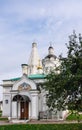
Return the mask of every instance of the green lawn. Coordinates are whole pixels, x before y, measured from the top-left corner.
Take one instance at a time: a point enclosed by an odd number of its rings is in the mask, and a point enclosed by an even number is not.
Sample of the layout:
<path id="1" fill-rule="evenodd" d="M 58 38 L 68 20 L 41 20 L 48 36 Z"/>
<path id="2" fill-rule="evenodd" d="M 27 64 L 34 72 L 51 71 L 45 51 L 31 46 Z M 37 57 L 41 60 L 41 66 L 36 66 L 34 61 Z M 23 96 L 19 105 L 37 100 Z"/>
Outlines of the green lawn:
<path id="1" fill-rule="evenodd" d="M 82 120 L 82 114 L 78 115 L 77 116 L 74 112 L 74 114 L 71 114 L 65 119 L 69 121 L 76 120 Z"/>
<path id="2" fill-rule="evenodd" d="M 36 124 L 38 125 L 34 124 L 27 124 L 25 125 L 10 125 L 0 126 L 0 130 L 82 130 L 82 124 Z"/>

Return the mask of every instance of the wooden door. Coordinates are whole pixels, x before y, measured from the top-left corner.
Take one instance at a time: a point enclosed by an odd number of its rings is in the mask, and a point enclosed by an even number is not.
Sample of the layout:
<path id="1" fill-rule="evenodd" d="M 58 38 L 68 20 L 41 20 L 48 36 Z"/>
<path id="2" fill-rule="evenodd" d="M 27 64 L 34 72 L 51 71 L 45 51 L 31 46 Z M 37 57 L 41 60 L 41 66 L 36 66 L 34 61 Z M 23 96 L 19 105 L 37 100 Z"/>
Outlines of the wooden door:
<path id="1" fill-rule="evenodd" d="M 28 110 L 29 105 L 28 104 L 30 103 L 26 102 L 21 102 L 20 117 L 22 119 L 28 119 L 29 115 L 29 108 Z"/>

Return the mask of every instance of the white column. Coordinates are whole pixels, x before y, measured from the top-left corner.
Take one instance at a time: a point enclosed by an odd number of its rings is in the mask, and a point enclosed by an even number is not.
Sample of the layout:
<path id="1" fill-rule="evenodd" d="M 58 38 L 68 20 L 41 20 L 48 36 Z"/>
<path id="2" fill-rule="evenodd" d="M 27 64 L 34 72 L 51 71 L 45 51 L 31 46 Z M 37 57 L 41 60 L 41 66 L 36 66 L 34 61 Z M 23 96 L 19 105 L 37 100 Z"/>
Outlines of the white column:
<path id="1" fill-rule="evenodd" d="M 38 119 L 39 110 L 38 107 L 38 91 L 32 91 L 31 94 L 32 98 L 31 102 L 32 106 L 31 104 L 32 107 L 31 112 L 31 119 Z"/>
<path id="2" fill-rule="evenodd" d="M 31 112 L 32 114 L 31 110 L 32 112 L 31 107 L 31 102 L 29 102 L 29 119 L 31 119 Z"/>
<path id="3" fill-rule="evenodd" d="M 17 118 L 17 103 L 16 102 L 12 102 L 12 118 Z"/>

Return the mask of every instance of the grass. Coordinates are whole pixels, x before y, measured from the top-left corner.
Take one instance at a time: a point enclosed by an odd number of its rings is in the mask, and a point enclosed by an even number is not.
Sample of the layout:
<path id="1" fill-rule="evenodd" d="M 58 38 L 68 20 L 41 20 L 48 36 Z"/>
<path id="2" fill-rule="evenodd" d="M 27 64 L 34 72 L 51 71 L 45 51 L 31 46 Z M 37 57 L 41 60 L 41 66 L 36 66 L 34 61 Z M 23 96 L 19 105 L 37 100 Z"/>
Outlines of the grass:
<path id="1" fill-rule="evenodd" d="M 34 124 L 24 124 L 26 125 L 22 124 L 24 125 L 8 125 L 0 126 L 0 130 L 82 130 L 82 124 L 36 124 L 38 125 Z"/>
<path id="2" fill-rule="evenodd" d="M 77 123 L 73 124 L 71 123 L 69 124 L 21 124 L 7 125 L 0 126 L 0 130 L 82 130 L 82 123 Z M 67 118 L 66 120 L 72 122 L 70 121 L 77 120 L 78 120 L 78 118 L 76 114 L 74 113 L 75 114 L 70 114 Z M 0 121 L 7 121 L 8 119 L 9 118 L 4 118 L 0 117 Z M 82 115 L 79 116 L 80 120 L 82 120 Z"/>
<path id="3" fill-rule="evenodd" d="M 66 120 L 71 121 L 76 120 L 80 120 L 78 121 L 82 120 L 82 114 L 76 115 L 78 114 L 72 113 L 74 114 L 71 113 L 66 119 Z"/>

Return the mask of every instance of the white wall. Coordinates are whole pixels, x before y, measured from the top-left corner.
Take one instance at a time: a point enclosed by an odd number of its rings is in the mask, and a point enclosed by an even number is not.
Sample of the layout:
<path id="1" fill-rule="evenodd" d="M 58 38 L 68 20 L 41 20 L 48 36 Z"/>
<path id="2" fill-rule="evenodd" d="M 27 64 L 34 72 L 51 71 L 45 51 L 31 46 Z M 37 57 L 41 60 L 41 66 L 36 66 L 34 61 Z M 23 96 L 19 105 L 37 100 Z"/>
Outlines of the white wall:
<path id="1" fill-rule="evenodd" d="M 5 116 L 10 116 L 10 105 L 11 101 L 10 98 L 11 100 L 10 94 L 4 94 L 3 97 L 3 111 L 2 115 Z"/>

